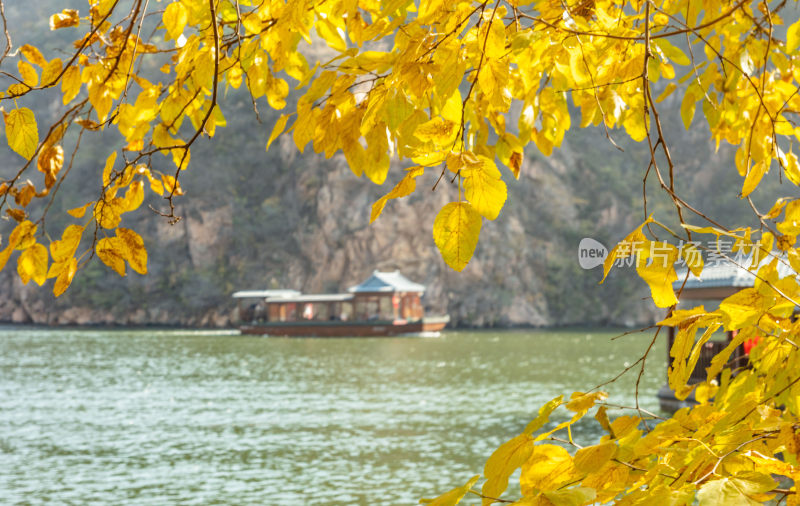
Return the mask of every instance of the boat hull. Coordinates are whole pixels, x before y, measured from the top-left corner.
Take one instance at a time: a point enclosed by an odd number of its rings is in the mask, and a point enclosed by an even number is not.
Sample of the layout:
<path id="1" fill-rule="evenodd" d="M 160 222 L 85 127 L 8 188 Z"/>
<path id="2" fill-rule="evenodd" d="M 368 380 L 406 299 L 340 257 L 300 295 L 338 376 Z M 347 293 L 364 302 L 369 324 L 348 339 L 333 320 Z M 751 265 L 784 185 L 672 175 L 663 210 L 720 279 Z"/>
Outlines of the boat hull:
<path id="1" fill-rule="evenodd" d="M 449 321 L 449 317 L 427 317 L 417 321 L 408 322 L 403 320 L 391 321 L 335 321 L 267 322 L 249 325 L 243 325 L 239 327 L 242 334 L 294 337 L 378 337 L 441 331 Z"/>

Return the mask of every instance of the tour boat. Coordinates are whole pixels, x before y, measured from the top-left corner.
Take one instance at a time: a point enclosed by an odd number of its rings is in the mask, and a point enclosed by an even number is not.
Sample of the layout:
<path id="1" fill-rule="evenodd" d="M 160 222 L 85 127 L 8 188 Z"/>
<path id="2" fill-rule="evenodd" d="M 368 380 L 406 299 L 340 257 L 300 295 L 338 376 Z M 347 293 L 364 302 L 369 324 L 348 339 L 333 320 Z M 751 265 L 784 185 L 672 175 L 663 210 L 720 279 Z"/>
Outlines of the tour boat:
<path id="1" fill-rule="evenodd" d="M 442 330 L 449 321 L 449 316 L 425 316 L 421 300 L 425 287 L 409 280 L 397 271 L 391 272 L 375 271 L 365 282 L 349 288 L 348 293 L 324 294 L 303 294 L 294 290 L 253 290 L 234 292 L 233 297 L 239 300 L 238 313 L 239 328 L 243 334 L 283 336 L 341 337 L 352 336 L 388 336 L 434 332 Z"/>

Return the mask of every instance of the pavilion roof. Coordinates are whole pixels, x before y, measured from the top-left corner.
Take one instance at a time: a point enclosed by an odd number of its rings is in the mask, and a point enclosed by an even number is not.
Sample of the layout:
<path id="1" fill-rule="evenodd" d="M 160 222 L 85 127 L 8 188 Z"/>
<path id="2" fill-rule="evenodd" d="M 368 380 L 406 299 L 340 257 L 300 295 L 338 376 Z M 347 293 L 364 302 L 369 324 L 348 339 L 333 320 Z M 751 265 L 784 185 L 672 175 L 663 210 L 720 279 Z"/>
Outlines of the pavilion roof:
<path id="1" fill-rule="evenodd" d="M 299 291 L 287 289 L 279 289 L 275 290 L 248 290 L 238 291 L 232 294 L 232 298 L 278 298 L 291 297 L 300 295 Z"/>
<path id="2" fill-rule="evenodd" d="M 732 289 L 736 290 L 753 286 L 756 278 L 757 268 L 748 269 L 751 262 L 748 257 L 739 262 L 735 263 L 727 259 L 713 260 L 706 259 L 705 264 L 699 277 L 690 273 L 683 290 L 683 294 L 689 298 L 697 291 L 712 289 Z M 777 268 L 778 274 L 780 278 L 792 275 L 797 276 L 797 274 L 788 262 L 785 257 L 779 257 Z M 672 283 L 676 291 L 681 288 L 687 272 L 686 268 L 676 269 L 678 280 Z M 770 256 L 763 260 L 758 267 L 772 261 L 774 257 Z"/>
<path id="3" fill-rule="evenodd" d="M 387 272 L 377 271 L 376 269 L 369 278 L 360 284 L 349 288 L 348 291 L 352 293 L 391 292 L 425 292 L 425 286 L 411 281 L 397 271 Z"/>

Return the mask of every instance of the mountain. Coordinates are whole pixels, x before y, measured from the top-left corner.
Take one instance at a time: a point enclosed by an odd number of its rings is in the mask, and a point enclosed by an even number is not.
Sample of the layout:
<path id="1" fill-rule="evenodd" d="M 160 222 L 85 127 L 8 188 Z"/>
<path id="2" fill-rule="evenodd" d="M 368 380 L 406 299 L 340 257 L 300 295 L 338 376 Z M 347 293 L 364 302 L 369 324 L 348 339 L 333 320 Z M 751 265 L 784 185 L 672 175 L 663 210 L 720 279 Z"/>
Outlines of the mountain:
<path id="1" fill-rule="evenodd" d="M 369 225 L 370 206 L 399 180 L 408 161 L 396 161 L 383 187 L 355 177 L 340 154 L 327 159 L 310 151 L 300 155 L 286 135 L 267 152 L 263 150 L 277 114 L 259 101 L 260 123 L 245 92 L 230 89 L 219 98 L 228 123 L 212 140 L 201 138 L 192 150 L 192 163 L 180 180 L 186 195 L 175 200 L 180 221 L 173 225 L 145 206 L 164 211 L 167 203 L 153 194 L 122 225 L 139 231 L 149 252 L 148 276 L 117 276 L 95 258 L 78 274 L 66 294 L 54 299 L 49 287 L 22 286 L 11 263 L 0 275 L 0 321 L 52 324 L 162 324 L 196 326 L 227 326 L 234 304 L 229 294 L 240 289 L 291 288 L 310 293 L 340 291 L 365 279 L 374 269 L 398 269 L 406 276 L 429 287 L 423 301 L 431 311 L 448 313 L 454 325 L 484 327 L 517 325 L 638 324 L 660 317 L 650 304 L 648 290 L 631 269 L 618 269 L 600 286 L 601 268 L 585 271 L 578 264 L 578 242 L 589 236 L 610 247 L 643 221 L 642 182 L 649 160 L 648 146 L 625 141 L 623 131 L 611 131 L 617 149 L 600 127 L 573 131 L 551 157 L 545 157 L 530 143 L 518 182 L 503 168 L 509 187 L 509 199 L 497 220 L 484 222 L 476 255 L 464 271 L 457 273 L 444 266 L 430 234 L 434 217 L 443 204 L 458 198 L 458 188 L 444 181 L 431 191 L 441 171 L 433 167 L 417 180 L 418 194 L 391 202 L 375 224 Z M 754 222 L 749 206 L 736 196 L 742 182 L 733 165 L 733 148 L 724 144 L 717 152 L 699 118 L 695 129 L 686 132 L 677 115 L 680 97 L 674 96 L 661 104 L 676 163 L 677 188 L 687 200 L 727 224 Z M 46 230 L 59 233 L 71 220 L 64 212 L 99 196 L 99 173 L 110 146 L 121 145 L 120 136 L 113 130 L 85 136 L 71 173 L 49 211 Z M 42 36 L 41 48 L 55 50 L 64 42 L 46 30 L 44 13 L 33 22 L 25 10 L 9 8 L 12 25 Z M 648 181 L 648 213 L 676 214 L 651 172 Z M 756 193 L 757 205 L 768 208 L 775 193 L 794 191 L 774 177 Z M 58 111 L 59 97 L 52 93 L 34 105 L 41 124 Z M 18 171 L 19 157 L 4 148 L 0 153 L 0 180 Z M 171 170 L 171 161 L 156 154 L 151 164 L 158 170 Z M 61 2 L 47 1 L 40 8 L 49 13 L 61 9 Z M 688 215 L 690 223 L 706 225 L 699 217 Z"/>

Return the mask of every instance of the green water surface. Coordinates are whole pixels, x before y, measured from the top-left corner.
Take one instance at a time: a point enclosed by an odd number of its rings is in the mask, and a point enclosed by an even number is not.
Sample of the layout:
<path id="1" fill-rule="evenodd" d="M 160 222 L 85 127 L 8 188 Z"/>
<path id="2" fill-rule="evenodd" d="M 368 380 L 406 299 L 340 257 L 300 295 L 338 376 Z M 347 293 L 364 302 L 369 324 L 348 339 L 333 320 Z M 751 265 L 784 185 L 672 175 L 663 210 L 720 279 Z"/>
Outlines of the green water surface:
<path id="1" fill-rule="evenodd" d="M 479 473 L 494 448 L 520 432 L 542 404 L 557 395 L 589 389 L 613 376 L 645 351 L 652 334 L 636 334 L 611 341 L 620 332 L 604 330 L 443 332 L 440 337 L 301 339 L 250 337 L 217 332 L 32 329 L 0 326 L 0 503 L 138 504 L 405 505 L 441 493 Z M 664 380 L 664 345 L 658 342 L 649 359 L 650 366 L 640 385 L 640 404 L 655 411 L 655 393 Z M 633 405 L 635 375 L 629 375 L 606 388 L 616 403 Z M 591 419 L 576 428 L 575 438 L 587 441 L 601 434 L 600 426 Z"/>

